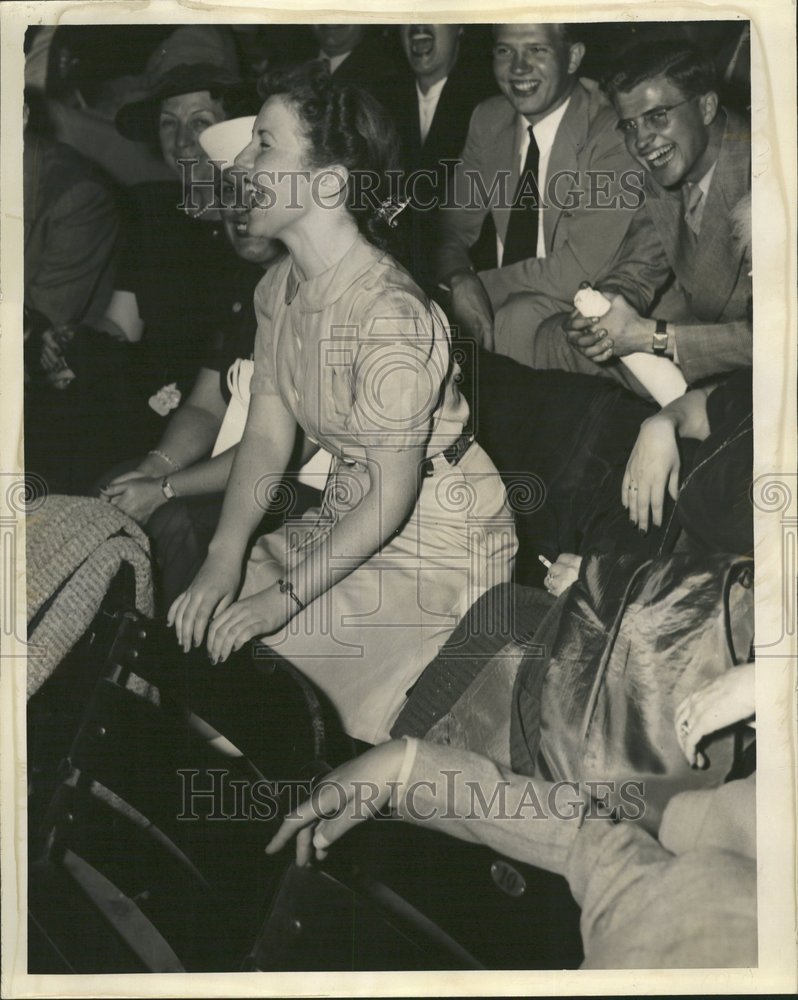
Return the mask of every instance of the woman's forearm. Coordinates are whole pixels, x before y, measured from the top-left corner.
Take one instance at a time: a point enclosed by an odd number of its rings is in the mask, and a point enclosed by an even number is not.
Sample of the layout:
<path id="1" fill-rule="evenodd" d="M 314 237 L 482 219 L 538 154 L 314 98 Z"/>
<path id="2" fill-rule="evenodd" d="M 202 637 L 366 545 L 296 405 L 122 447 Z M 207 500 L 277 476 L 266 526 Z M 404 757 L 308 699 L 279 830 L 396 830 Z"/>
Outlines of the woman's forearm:
<path id="1" fill-rule="evenodd" d="M 401 527 L 410 515 L 417 501 L 419 488 L 419 465 L 424 455 L 414 449 L 410 452 L 394 453 L 386 459 L 369 463 L 368 487 L 363 498 L 356 507 L 343 515 L 331 531 L 324 547 L 313 550 L 302 560 L 286 567 L 286 572 L 302 602 L 308 604 L 347 576 L 378 551 Z"/>
<path id="2" fill-rule="evenodd" d="M 155 449 L 143 458 L 139 465 L 141 471 L 151 475 L 172 475 L 178 466 L 183 470 L 209 455 L 213 447 L 221 422 L 208 412 L 186 404 L 173 417 Z M 182 492 L 194 492 L 187 489 Z"/>
<path id="3" fill-rule="evenodd" d="M 680 437 L 704 440 L 709 436 L 710 430 L 706 405 L 708 396 L 715 387 L 714 385 L 691 390 L 670 403 L 660 411 L 660 416 L 666 417 L 671 420 Z"/>
<path id="4" fill-rule="evenodd" d="M 203 495 L 214 493 L 221 493 L 225 491 L 235 456 L 236 450 L 235 446 L 215 457 L 197 462 L 179 472 L 172 474 L 164 473 L 178 496 Z"/>
<path id="5" fill-rule="evenodd" d="M 280 480 L 286 470 L 296 435 L 296 424 L 276 397 L 253 396 L 244 433 L 231 464 L 220 521 L 209 549 L 209 555 L 242 556 L 250 536 L 262 518 L 267 505 L 268 489 L 264 489 L 264 483 Z"/>
<path id="6" fill-rule="evenodd" d="M 209 455 L 217 437 L 226 409 L 219 386 L 219 373 L 212 369 L 202 367 L 190 394 L 182 406 L 173 413 L 165 430 L 155 449 L 141 460 L 139 470 L 151 476 L 174 474 L 178 465 L 183 470 Z M 196 491 L 185 488 L 182 492 L 187 493 Z"/>

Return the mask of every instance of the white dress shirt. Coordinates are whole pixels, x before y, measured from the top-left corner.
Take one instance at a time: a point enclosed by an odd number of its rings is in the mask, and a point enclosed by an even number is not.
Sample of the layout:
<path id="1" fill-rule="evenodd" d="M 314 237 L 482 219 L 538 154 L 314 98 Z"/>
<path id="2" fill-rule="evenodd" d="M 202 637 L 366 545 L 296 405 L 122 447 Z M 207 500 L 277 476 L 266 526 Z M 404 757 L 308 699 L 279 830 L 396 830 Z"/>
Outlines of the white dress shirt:
<path id="1" fill-rule="evenodd" d="M 423 145 L 429 132 L 442 91 L 449 77 L 443 77 L 442 79 L 431 85 L 426 94 L 423 93 L 417 81 L 416 84 L 418 104 L 421 145 Z"/>
<path id="2" fill-rule="evenodd" d="M 539 152 L 539 159 L 537 179 L 537 185 L 541 200 L 545 205 L 546 201 L 545 194 L 549 161 L 557 131 L 570 103 L 570 97 L 564 103 L 532 127 Z M 518 115 L 516 127 L 517 135 L 517 145 L 520 165 L 519 172 L 523 172 L 529 143 L 529 123 L 523 115 Z M 538 219 L 537 258 L 546 258 L 545 235 L 543 221 L 543 212 L 539 211 Z M 504 247 L 501 237 L 497 235 L 497 253 L 498 267 L 502 264 Z"/>
<path id="3" fill-rule="evenodd" d="M 320 52 L 318 58 L 328 64 L 330 74 L 333 74 L 337 69 L 345 60 L 349 56 L 353 50 L 334 56 L 330 56 L 321 51 Z"/>

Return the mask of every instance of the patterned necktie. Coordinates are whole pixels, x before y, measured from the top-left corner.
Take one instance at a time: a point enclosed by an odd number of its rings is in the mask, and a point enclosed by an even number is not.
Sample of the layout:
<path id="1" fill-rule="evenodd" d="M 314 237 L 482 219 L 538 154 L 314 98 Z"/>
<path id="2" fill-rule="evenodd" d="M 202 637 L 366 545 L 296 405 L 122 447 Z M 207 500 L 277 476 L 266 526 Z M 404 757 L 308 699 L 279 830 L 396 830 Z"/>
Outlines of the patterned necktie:
<path id="1" fill-rule="evenodd" d="M 539 150 L 531 125 L 528 129 L 530 139 L 523 168 L 513 201 L 514 207 L 511 211 L 502 260 L 502 267 L 537 255 L 539 215 L 539 196 L 537 182 L 539 163 Z"/>
<path id="2" fill-rule="evenodd" d="M 698 237 L 700 231 L 702 214 L 701 205 L 703 198 L 703 192 L 699 185 L 695 183 L 687 182 L 685 186 L 685 220 L 690 230 L 694 237 Z"/>

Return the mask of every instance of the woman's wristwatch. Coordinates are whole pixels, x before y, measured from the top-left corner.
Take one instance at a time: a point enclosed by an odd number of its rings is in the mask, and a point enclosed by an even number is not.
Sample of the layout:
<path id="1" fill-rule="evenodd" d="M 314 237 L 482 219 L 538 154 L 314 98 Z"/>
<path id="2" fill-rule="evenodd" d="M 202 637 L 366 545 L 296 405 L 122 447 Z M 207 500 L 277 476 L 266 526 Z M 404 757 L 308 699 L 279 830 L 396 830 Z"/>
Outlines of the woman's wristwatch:
<path id="1" fill-rule="evenodd" d="M 667 352 L 669 337 L 667 326 L 667 321 L 659 319 L 656 322 L 655 331 L 652 336 L 652 350 L 655 355 L 661 356 L 665 356 Z"/>
<path id="2" fill-rule="evenodd" d="M 176 491 L 170 482 L 168 476 L 165 476 L 161 482 L 160 487 L 165 499 L 170 500 L 176 498 L 178 495 Z"/>

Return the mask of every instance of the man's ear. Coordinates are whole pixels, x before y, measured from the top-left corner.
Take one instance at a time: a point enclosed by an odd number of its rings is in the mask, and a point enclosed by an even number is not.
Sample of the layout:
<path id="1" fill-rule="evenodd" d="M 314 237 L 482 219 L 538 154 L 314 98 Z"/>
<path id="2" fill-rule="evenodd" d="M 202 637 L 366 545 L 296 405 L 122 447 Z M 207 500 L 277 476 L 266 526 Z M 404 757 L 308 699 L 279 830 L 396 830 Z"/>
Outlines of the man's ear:
<path id="1" fill-rule="evenodd" d="M 569 48 L 569 55 L 568 72 L 571 76 L 577 72 L 584 58 L 586 50 L 585 45 L 580 42 L 572 44 Z"/>
<path id="2" fill-rule="evenodd" d="M 706 126 L 710 125 L 717 115 L 719 106 L 719 99 L 717 93 L 713 91 L 710 91 L 701 96 L 699 100 L 703 121 Z"/>

